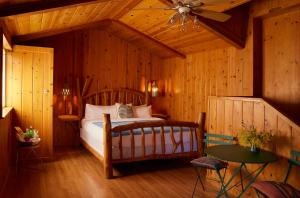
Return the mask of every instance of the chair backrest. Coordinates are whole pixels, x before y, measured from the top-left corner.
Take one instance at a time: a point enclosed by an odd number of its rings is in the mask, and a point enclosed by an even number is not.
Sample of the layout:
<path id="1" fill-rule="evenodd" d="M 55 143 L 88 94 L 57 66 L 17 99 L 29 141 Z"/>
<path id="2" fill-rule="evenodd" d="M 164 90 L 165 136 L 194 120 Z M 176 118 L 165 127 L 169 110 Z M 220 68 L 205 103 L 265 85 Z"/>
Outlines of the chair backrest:
<path id="1" fill-rule="evenodd" d="M 292 166 L 296 166 L 300 167 L 300 152 L 294 150 L 293 149 L 290 153 L 291 156 L 289 160 L 289 164 L 286 176 L 285 175 L 284 183 L 286 183 L 290 174 L 292 167 Z"/>
<path id="2" fill-rule="evenodd" d="M 204 140 L 205 146 L 206 148 L 209 144 L 218 145 L 229 145 L 233 144 L 234 140 L 235 142 L 235 137 L 233 136 L 220 134 L 206 133 L 204 135 Z"/>

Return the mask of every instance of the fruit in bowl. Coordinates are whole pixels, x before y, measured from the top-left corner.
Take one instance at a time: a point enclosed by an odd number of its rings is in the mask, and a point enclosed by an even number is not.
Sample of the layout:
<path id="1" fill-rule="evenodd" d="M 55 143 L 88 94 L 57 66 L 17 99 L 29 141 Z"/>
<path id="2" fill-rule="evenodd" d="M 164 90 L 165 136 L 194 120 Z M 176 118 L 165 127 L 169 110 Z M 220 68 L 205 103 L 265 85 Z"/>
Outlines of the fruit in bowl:
<path id="1" fill-rule="evenodd" d="M 31 127 L 28 130 L 27 128 L 25 132 L 24 132 L 20 129 L 21 130 L 17 130 L 17 138 L 19 141 L 21 145 L 34 145 L 38 144 L 41 140 L 39 137 L 38 132 L 37 130 Z"/>

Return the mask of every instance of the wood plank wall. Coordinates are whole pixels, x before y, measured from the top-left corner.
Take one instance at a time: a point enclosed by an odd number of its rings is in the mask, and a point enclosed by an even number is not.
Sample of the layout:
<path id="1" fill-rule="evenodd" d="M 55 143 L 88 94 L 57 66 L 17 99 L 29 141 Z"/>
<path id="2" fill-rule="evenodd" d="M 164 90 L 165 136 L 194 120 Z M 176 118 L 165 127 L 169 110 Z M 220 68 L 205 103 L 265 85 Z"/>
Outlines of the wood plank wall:
<path id="1" fill-rule="evenodd" d="M 53 139 L 54 145 L 74 145 L 79 141 L 76 141 L 76 133 L 73 127 L 63 122 L 58 119 L 58 115 L 65 114 L 64 102 L 63 97 L 61 93 L 65 83 L 69 84 L 71 91 L 71 96 L 67 96 L 67 105 L 70 103 L 74 104 L 73 107 L 73 113 L 76 114 L 78 110 L 76 105 L 78 104 L 76 94 L 76 78 L 82 78 L 83 56 L 83 32 L 79 31 L 80 32 L 72 32 L 50 37 L 45 38 L 29 42 L 23 44 L 26 45 L 49 47 L 54 48 L 54 64 L 53 95 Z"/>
<path id="2" fill-rule="evenodd" d="M 54 126 L 54 145 L 58 146 L 73 145 L 77 144 L 76 137 L 76 132 L 73 127 L 58 120 L 57 116 L 64 113 L 64 105 L 61 93 L 65 80 L 71 86 L 72 96 L 68 96 L 68 101 L 72 102 L 74 114 L 77 113 L 78 104 L 76 94 L 76 78 L 83 78 L 89 75 L 93 80 L 90 92 L 97 90 L 97 80 L 99 83 L 99 88 L 111 88 L 122 87 L 133 88 L 143 90 L 145 80 L 150 78 L 152 64 L 157 66 L 161 64 L 161 60 L 158 55 L 151 54 L 146 48 L 140 48 L 135 45 L 117 37 L 105 31 L 96 28 L 86 29 L 87 30 L 76 31 L 29 42 L 22 44 L 49 47 L 54 48 L 54 112 L 53 116 Z"/>
<path id="3" fill-rule="evenodd" d="M 153 99 L 155 111 L 166 112 L 170 115 L 172 119 L 186 120 L 193 121 L 197 121 L 199 112 L 206 112 L 208 96 L 252 96 L 252 75 L 251 60 L 244 57 L 248 49 L 240 50 L 230 46 L 230 48 L 220 49 L 210 51 L 206 51 L 194 54 L 188 55 L 186 60 L 174 58 L 164 60 L 162 66 L 155 66 L 152 70 L 152 79 L 159 79 L 159 90 L 164 92 L 164 96 Z"/>
<path id="4" fill-rule="evenodd" d="M 300 50 L 300 5 L 298 9 L 263 19 L 263 63 L 263 97 L 273 104 L 288 115 L 300 125 Z"/>
<path id="5" fill-rule="evenodd" d="M 11 155 L 12 141 L 12 112 L 10 111 L 5 117 L 4 119 L 0 119 L 0 196 L 1 196 L 5 184 L 10 170 Z"/>
<path id="6" fill-rule="evenodd" d="M 281 0 L 265 0 L 261 1 L 254 1 L 251 7 L 248 32 L 248 37 L 245 49 L 237 49 L 232 47 L 221 49 L 206 51 L 188 55 L 186 60 L 175 58 L 165 59 L 162 66 L 158 66 L 154 65 L 152 69 L 152 79 L 159 80 L 160 91 L 163 91 L 164 96 L 155 98 L 155 111 L 165 112 L 175 119 L 196 121 L 200 111 L 206 112 L 207 108 L 207 96 L 253 96 L 258 84 L 253 81 L 253 64 L 257 57 L 253 53 L 253 19 L 270 15 L 277 12 L 284 13 L 299 9 L 300 0 L 293 0 L 289 1 Z M 280 28 L 280 20 L 277 29 L 281 29 L 280 35 L 285 34 L 284 41 L 286 43 L 282 50 L 280 45 L 273 45 L 284 36 L 275 37 L 272 42 L 268 41 L 273 52 L 269 52 L 268 59 L 273 60 L 268 67 L 271 69 L 277 66 L 273 64 L 278 63 L 283 66 L 278 67 L 277 76 L 273 72 L 265 71 L 268 81 L 273 83 L 268 91 L 274 91 L 274 83 L 278 86 L 283 86 L 279 89 L 286 91 L 273 98 L 278 98 L 285 94 L 283 105 L 288 107 L 289 110 L 296 107 L 293 114 L 299 119 L 299 63 L 299 32 L 295 31 L 299 25 L 296 20 L 289 17 L 290 28 Z M 270 27 L 273 34 L 277 34 L 274 23 L 276 20 L 269 19 L 272 21 L 265 23 L 275 27 Z M 271 53 L 279 53 L 277 51 L 287 51 L 281 55 L 277 56 Z M 291 12 L 290 16 L 296 16 L 298 12 Z M 291 78 L 296 82 L 289 84 Z M 283 71 L 282 68 L 286 68 L 287 72 Z M 286 82 L 280 85 L 281 80 Z M 291 89 L 290 93 L 285 92 Z M 285 73 L 282 77 L 280 73 Z M 268 78 L 278 78 L 271 80 Z M 281 20 L 287 19 L 282 17 Z M 292 50 L 294 52 L 288 53 Z"/>
<path id="7" fill-rule="evenodd" d="M 39 148 L 41 155 L 45 157 L 51 157 L 53 152 L 53 130 L 52 113 L 53 77 L 53 48 L 48 48 L 24 46 L 15 45 L 12 52 L 6 52 L 6 105 L 14 108 L 14 115 L 13 126 L 19 126 L 24 130 L 32 126 L 37 129 L 42 140 L 41 145 Z"/>
<path id="8" fill-rule="evenodd" d="M 271 132 L 274 137 L 272 143 L 265 146 L 264 149 L 274 152 L 281 157 L 281 161 L 268 165 L 259 179 L 283 181 L 287 170 L 287 160 L 290 156 L 290 152 L 292 149 L 300 151 L 300 127 L 294 123 L 262 99 L 232 97 L 209 97 L 209 104 L 207 118 L 207 132 L 237 136 L 237 134 L 242 128 L 242 121 L 248 126 L 252 125 L 255 126 L 258 131 L 262 131 Z M 294 168 L 288 182 L 299 189 L 300 185 L 299 177 L 300 169 L 298 168 Z M 257 167 L 255 166 L 251 168 Z"/>
<path id="9" fill-rule="evenodd" d="M 144 48 L 140 48 L 128 42 L 110 34 L 104 31 L 91 29 L 87 32 L 84 38 L 84 51 L 86 54 L 84 57 L 83 75 L 92 77 L 94 81 L 89 92 L 96 91 L 97 87 L 97 80 L 99 83 L 99 89 L 108 88 L 118 88 L 122 87 L 131 88 L 143 91 L 145 87 L 145 80 L 149 80 L 151 76 L 151 69 L 152 65 L 161 66 L 161 59 Z"/>

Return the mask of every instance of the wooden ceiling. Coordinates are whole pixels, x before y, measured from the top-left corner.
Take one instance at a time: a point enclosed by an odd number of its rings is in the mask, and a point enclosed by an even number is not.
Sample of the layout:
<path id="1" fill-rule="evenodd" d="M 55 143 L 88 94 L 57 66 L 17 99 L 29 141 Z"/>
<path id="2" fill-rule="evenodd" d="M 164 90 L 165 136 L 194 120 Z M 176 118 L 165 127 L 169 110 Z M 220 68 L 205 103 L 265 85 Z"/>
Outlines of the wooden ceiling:
<path id="1" fill-rule="evenodd" d="M 46 33 L 58 33 L 62 30 L 66 31 L 75 27 L 79 27 L 85 24 L 89 24 L 108 19 L 118 20 L 124 24 L 132 28 L 137 30 L 143 34 L 182 54 L 187 54 L 204 50 L 223 47 L 230 45 L 225 40 L 221 38 L 216 34 L 202 27 L 196 30 L 191 28 L 183 32 L 176 27 L 169 27 L 166 23 L 174 11 L 154 10 L 133 10 L 137 8 L 158 7 L 166 6 L 165 0 L 115 0 L 103 2 L 103 0 L 97 1 L 87 1 L 83 3 L 54 8 L 9 16 L 3 18 L 5 23 L 12 35 L 18 38 L 24 38 L 25 35 L 27 39 L 38 37 L 36 35 L 42 35 Z M 233 0 L 228 3 L 220 6 L 211 6 L 209 9 L 217 11 L 224 11 L 248 2 L 251 0 Z M 131 31 L 133 38 L 137 32 Z M 127 35 L 126 38 L 130 40 L 134 40 Z M 18 0 L 22 3 L 26 0 Z M 142 46 L 144 42 L 139 42 Z M 145 47 L 148 47 L 145 41 Z"/>

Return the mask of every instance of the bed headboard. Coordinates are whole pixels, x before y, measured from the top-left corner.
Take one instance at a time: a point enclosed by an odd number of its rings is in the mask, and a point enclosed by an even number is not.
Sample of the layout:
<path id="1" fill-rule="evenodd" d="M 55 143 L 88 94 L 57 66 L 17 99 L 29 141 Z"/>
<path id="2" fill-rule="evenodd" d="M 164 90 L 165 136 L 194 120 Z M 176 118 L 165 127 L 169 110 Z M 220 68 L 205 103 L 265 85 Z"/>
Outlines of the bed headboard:
<path id="1" fill-rule="evenodd" d="M 147 80 L 145 82 L 145 92 L 143 92 L 138 90 L 126 88 L 106 89 L 99 89 L 99 82 L 97 79 L 97 91 L 88 94 L 88 90 L 91 84 L 93 78 L 87 77 L 85 80 L 82 90 L 80 88 L 80 81 L 78 77 L 77 80 L 77 93 L 79 97 L 79 111 L 78 113 L 81 118 L 83 117 L 85 106 L 88 102 L 88 104 L 99 105 L 113 105 L 116 103 L 131 104 L 135 106 L 142 105 L 149 105 L 150 103 L 150 97 L 148 89 L 148 84 L 149 84 Z"/>
<path id="2" fill-rule="evenodd" d="M 137 90 L 127 88 L 109 89 L 101 89 L 93 93 L 87 94 L 86 95 L 88 84 L 89 84 L 88 80 L 86 81 L 82 91 L 80 91 L 79 80 L 77 82 L 77 86 L 79 98 L 79 116 L 82 117 L 84 112 L 85 104 L 102 105 L 113 105 L 116 103 L 131 104 L 136 106 L 141 105 L 149 105 L 150 103 L 150 98 L 147 86 L 145 86 L 145 92 L 144 92 Z"/>
<path id="3" fill-rule="evenodd" d="M 136 90 L 124 88 L 119 88 L 121 89 L 106 89 L 100 90 L 94 93 L 82 97 L 83 102 L 86 103 L 97 105 L 115 105 L 113 104 L 118 103 L 129 104 L 130 103 L 134 105 L 141 105 L 148 104 L 147 94 Z"/>

